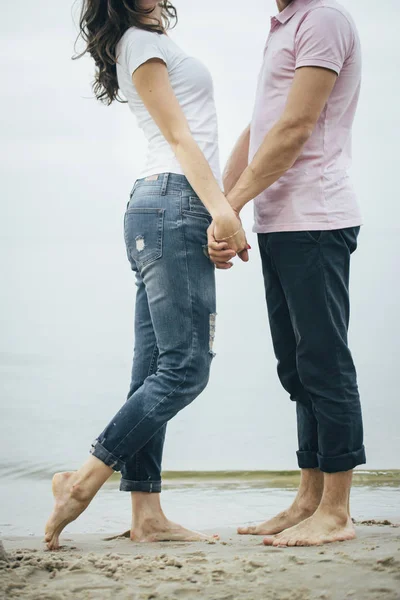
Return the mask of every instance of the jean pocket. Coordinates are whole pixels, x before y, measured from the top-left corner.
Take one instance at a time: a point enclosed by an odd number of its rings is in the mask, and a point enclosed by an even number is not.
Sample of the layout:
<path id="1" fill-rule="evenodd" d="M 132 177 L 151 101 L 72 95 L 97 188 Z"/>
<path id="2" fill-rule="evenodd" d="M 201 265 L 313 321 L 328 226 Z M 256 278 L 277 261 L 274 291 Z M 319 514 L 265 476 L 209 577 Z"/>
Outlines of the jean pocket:
<path id="1" fill-rule="evenodd" d="M 139 270 L 162 257 L 163 247 L 164 209 L 158 208 L 130 208 L 125 215 L 125 240 L 128 256 L 130 261 L 134 261 L 135 265 Z"/>
<path id="2" fill-rule="evenodd" d="M 352 227 L 349 228 L 338 230 L 338 233 L 341 239 L 346 245 L 348 249 L 350 254 L 352 254 L 356 251 L 358 244 L 358 236 L 360 231 L 360 227 Z"/>
<path id="3" fill-rule="evenodd" d="M 190 216 L 204 218 L 211 222 L 212 218 L 208 210 L 202 202 L 197 196 L 190 196 L 187 200 L 183 205 L 182 213 Z M 186 209 L 184 208 L 186 203 Z"/>
<path id="4" fill-rule="evenodd" d="M 307 231 L 305 232 L 308 238 L 317 243 L 319 243 L 324 232 L 319 230 L 315 231 Z"/>

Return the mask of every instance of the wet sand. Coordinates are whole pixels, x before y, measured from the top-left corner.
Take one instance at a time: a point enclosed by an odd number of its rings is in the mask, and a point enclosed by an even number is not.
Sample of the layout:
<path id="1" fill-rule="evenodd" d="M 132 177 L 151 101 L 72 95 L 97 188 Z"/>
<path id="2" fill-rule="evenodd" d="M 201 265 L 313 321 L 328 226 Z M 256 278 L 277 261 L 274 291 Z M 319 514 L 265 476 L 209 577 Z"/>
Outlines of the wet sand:
<path id="1" fill-rule="evenodd" d="M 212 600 L 309 600 L 317 599 L 334 600 L 400 600 L 400 527 L 389 524 L 357 524 L 357 540 L 313 548 L 268 548 L 261 545 L 262 537 L 237 536 L 232 528 L 221 532 L 221 541 L 214 543 L 173 543 L 139 544 L 126 539 L 107 541 L 100 535 L 67 535 L 62 538 L 62 548 L 55 552 L 46 551 L 40 538 L 2 537 L 8 561 L 0 561 L 0 598 L 38 600 L 92 599 L 141 600 L 191 599 Z"/>

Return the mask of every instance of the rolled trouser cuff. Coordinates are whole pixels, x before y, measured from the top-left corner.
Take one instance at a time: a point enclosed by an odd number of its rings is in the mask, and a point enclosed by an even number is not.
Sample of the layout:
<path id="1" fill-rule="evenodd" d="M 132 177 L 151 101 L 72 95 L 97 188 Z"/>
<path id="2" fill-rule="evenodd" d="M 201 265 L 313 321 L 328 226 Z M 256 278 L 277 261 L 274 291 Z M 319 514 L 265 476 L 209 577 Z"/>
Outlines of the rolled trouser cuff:
<path id="1" fill-rule="evenodd" d="M 297 451 L 298 465 L 300 469 L 311 469 L 319 467 L 318 456 L 317 452 L 309 451 Z"/>
<path id="2" fill-rule="evenodd" d="M 353 469 L 357 466 L 366 463 L 366 455 L 364 445 L 359 450 L 334 457 L 325 457 L 318 454 L 319 467 L 321 471 L 328 473 L 332 473 L 348 471 Z"/>
<path id="3" fill-rule="evenodd" d="M 120 491 L 134 492 L 153 493 L 160 493 L 162 488 L 162 481 L 135 481 L 129 480 L 122 478 L 120 482 Z"/>
<path id="4" fill-rule="evenodd" d="M 121 471 L 125 464 L 122 460 L 116 457 L 110 452 L 97 440 L 93 444 L 90 453 L 94 456 L 100 460 L 107 466 L 111 468 L 117 472 Z"/>

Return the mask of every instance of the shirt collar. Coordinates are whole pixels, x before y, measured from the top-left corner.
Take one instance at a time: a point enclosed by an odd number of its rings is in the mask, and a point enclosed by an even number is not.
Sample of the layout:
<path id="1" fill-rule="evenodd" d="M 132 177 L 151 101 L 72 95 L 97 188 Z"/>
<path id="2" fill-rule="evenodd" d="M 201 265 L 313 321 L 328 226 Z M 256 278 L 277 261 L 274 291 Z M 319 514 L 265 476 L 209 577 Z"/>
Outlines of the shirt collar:
<path id="1" fill-rule="evenodd" d="M 282 24 L 284 24 L 292 18 L 297 11 L 307 4 L 313 0 L 293 0 L 284 10 L 276 15 L 275 19 Z"/>

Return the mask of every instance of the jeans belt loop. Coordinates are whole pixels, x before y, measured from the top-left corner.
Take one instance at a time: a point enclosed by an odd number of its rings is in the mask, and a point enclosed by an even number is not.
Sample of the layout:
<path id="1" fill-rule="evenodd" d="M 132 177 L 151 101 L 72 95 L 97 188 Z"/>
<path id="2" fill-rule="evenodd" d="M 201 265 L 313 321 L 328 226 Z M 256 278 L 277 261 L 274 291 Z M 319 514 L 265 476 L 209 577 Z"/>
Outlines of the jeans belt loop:
<path id="1" fill-rule="evenodd" d="M 168 183 L 169 177 L 169 173 L 165 173 L 163 176 L 163 180 L 161 192 L 161 195 L 164 196 L 166 195 Z"/>

